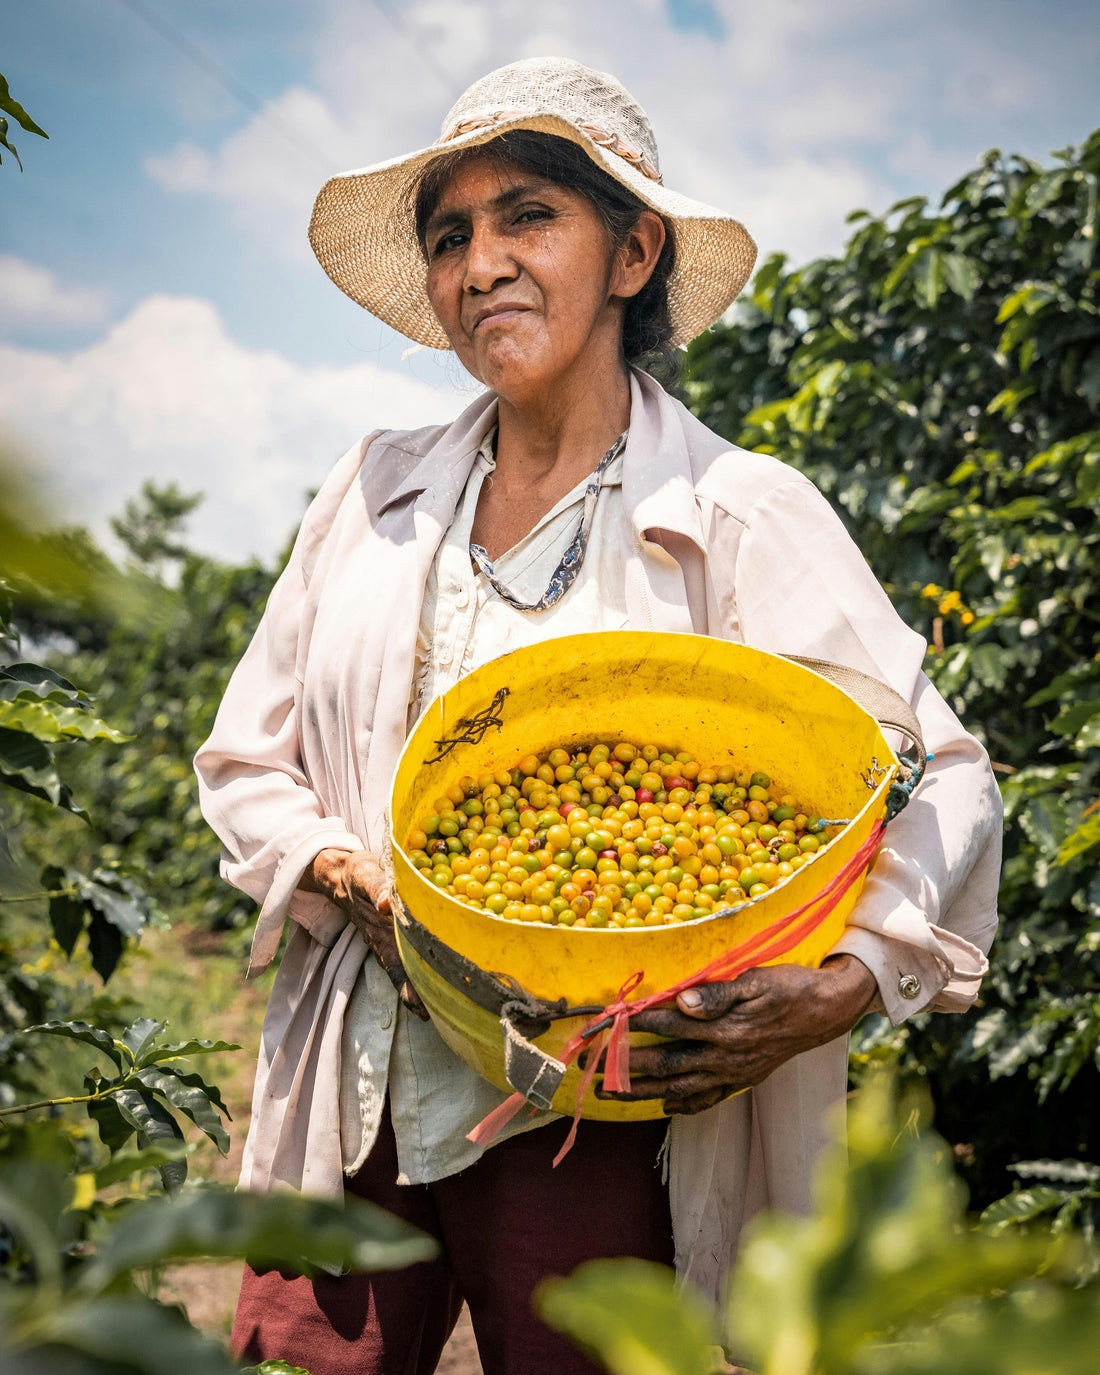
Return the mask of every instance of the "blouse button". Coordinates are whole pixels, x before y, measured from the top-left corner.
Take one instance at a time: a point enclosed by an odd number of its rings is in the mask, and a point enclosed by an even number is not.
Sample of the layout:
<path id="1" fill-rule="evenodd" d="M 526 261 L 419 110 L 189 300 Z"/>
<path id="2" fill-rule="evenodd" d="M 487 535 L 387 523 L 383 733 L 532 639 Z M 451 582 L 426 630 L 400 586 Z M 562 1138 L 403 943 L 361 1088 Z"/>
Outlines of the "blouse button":
<path id="1" fill-rule="evenodd" d="M 920 993 L 921 985 L 919 978 L 911 973 L 900 976 L 898 983 L 898 991 L 901 996 L 908 1000 L 914 999 Z"/>
<path id="2" fill-rule="evenodd" d="M 391 1011 L 387 1010 L 380 1016 L 380 1025 L 383 1030 L 387 1030 L 391 1027 L 393 1020 L 393 1016 Z"/>

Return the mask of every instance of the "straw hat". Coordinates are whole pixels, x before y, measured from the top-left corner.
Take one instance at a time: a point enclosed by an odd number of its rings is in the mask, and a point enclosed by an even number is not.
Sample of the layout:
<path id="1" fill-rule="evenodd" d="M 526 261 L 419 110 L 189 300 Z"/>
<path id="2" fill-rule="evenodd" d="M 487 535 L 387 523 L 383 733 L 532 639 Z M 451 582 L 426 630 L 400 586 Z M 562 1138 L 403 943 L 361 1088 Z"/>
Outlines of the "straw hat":
<path id="1" fill-rule="evenodd" d="M 655 139 L 645 112 L 616 79 L 569 59 L 546 57 L 520 61 L 495 70 L 471 85 L 446 115 L 438 142 L 417 152 L 330 178 L 317 197 L 309 229 L 311 245 L 328 276 L 350 297 L 410 339 L 441 350 L 451 347 L 429 304 L 425 289 L 425 264 L 413 223 L 414 188 L 425 165 L 443 154 L 487 142 L 512 129 L 536 130 L 563 137 L 580 146 L 599 167 L 674 225 L 677 260 L 668 286 L 674 345 L 684 344 L 719 318 L 740 292 L 755 265 L 756 245 L 741 223 L 722 211 L 666 188 L 662 183 Z"/>

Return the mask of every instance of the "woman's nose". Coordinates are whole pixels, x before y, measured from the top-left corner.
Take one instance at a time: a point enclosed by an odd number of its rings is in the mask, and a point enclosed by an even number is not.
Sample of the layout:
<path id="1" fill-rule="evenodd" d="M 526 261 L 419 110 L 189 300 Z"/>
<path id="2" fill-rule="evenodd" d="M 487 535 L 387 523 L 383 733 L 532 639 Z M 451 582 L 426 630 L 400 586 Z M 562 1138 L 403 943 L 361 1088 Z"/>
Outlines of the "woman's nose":
<path id="1" fill-rule="evenodd" d="M 476 226 L 471 234 L 465 257 L 464 290 L 477 294 L 489 293 L 499 282 L 514 280 L 518 273 L 518 268 L 511 254 L 508 240 L 488 226 Z"/>

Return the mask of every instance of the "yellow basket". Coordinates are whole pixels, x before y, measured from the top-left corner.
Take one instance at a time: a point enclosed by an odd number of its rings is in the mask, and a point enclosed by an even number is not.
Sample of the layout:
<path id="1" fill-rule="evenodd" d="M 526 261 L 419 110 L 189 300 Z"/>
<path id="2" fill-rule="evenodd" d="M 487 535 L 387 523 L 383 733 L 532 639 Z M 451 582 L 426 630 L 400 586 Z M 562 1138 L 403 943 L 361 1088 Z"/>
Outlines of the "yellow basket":
<path id="1" fill-rule="evenodd" d="M 623 631 L 553 639 L 507 654 L 471 673 L 430 706 L 405 745 L 393 782 L 391 808 L 395 886 L 401 904 L 435 939 L 488 972 L 506 976 L 534 996 L 575 1006 L 608 1005 L 634 973 L 644 974 L 634 998 L 665 989 L 815 897 L 867 840 L 886 809 L 886 796 L 899 763 L 875 719 L 832 682 L 789 660 L 722 640 L 690 635 Z M 512 768 L 523 755 L 618 739 L 692 752 L 700 762 L 766 771 L 779 795 L 789 793 L 824 817 L 852 819 L 831 845 L 774 889 L 732 912 L 672 925 L 612 930 L 519 923 L 465 905 L 432 885 L 413 865 L 405 848 L 407 837 L 438 797 L 464 776 Z M 398 940 L 406 970 L 446 1043 L 484 1078 L 507 1092 L 501 1018 L 469 998 L 414 950 L 399 919 Z M 815 968 L 837 942 L 863 883 L 860 873 L 827 919 L 781 960 Z M 581 1115 L 604 1120 L 635 1120 L 662 1116 L 660 1102 L 627 1103 L 599 1100 L 589 1091 Z M 490 709 L 504 688 L 494 713 L 498 720 L 477 743 L 460 743 L 435 762 L 437 743 L 465 734 L 458 724 Z M 556 1019 L 535 1044 L 554 1057 L 589 1017 Z M 554 1111 L 573 1114 L 581 1070 L 573 1064 L 553 1097 Z M 632 1044 L 652 1043 L 656 1038 L 632 1032 Z"/>

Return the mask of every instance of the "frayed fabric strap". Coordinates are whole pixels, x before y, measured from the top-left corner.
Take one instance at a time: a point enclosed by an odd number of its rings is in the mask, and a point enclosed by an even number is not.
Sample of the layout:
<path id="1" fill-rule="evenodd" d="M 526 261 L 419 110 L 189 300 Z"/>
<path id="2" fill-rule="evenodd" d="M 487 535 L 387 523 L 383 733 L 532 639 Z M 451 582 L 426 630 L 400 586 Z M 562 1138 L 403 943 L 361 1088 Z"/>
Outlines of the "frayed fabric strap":
<path id="1" fill-rule="evenodd" d="M 504 1063 L 506 1079 L 516 1092 L 531 1105 L 542 1110 L 548 1110 L 566 1072 L 566 1065 L 548 1054 L 532 1043 L 509 1018 L 506 1010 L 500 1014 L 504 1038 Z"/>
<path id="2" fill-rule="evenodd" d="M 589 1016 L 602 1010 L 599 1006 L 569 1007 L 563 999 L 552 1001 L 536 998 L 508 976 L 490 973 L 442 942 L 411 915 L 395 896 L 393 907 L 403 935 L 422 960 L 479 1007 L 500 1017 L 504 1046 L 505 1072 L 508 1081 L 519 1097 L 538 1110 L 548 1110 L 565 1074 L 566 1065 L 534 1044 L 533 1038 L 545 1032 L 552 1021 L 568 1017 Z"/>
<path id="3" fill-rule="evenodd" d="M 928 758 L 919 721 L 912 706 L 904 697 L 878 678 L 840 664 L 801 656 L 784 655 L 788 661 L 815 672 L 840 688 L 881 725 L 898 731 L 912 742 L 913 751 L 899 756 L 900 767 L 888 790 L 885 820 L 889 822 L 905 807 L 924 774 Z"/>

